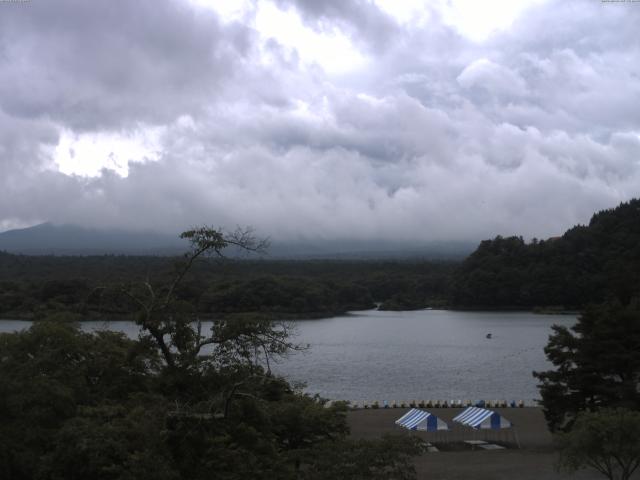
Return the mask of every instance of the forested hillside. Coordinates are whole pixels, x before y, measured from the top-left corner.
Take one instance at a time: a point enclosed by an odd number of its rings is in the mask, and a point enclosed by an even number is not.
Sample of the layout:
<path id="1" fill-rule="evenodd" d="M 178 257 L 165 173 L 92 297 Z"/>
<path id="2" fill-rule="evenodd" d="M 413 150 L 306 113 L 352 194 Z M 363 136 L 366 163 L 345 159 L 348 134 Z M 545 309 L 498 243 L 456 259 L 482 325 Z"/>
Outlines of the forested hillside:
<path id="1" fill-rule="evenodd" d="M 580 309 L 588 303 L 597 303 L 612 297 L 626 303 L 640 293 L 640 200 L 636 199 L 612 209 L 595 213 L 588 226 L 575 226 L 560 237 L 527 242 L 521 237 L 499 237 L 481 242 L 476 251 L 461 263 L 418 260 L 385 261 L 347 260 L 222 260 L 206 259 L 194 266 L 191 277 L 176 294 L 195 311 L 210 317 L 230 314 L 256 312 L 285 317 L 308 317 L 329 316 L 351 310 L 372 308 L 376 302 L 381 308 L 403 310 L 430 307 L 479 308 L 530 308 Z M 59 311 L 74 312 L 85 318 L 103 317 L 124 318 L 136 309 L 119 293 L 123 285 L 148 279 L 160 285 L 171 277 L 176 258 L 146 256 L 33 256 L 13 255 L 0 252 L 0 316 L 4 318 L 40 318 Z"/>
<path id="2" fill-rule="evenodd" d="M 482 242 L 474 253 L 467 258 L 453 276 L 450 294 L 452 303 L 457 306 L 472 307 L 509 307 L 526 308 L 555 306 L 566 309 L 578 309 L 589 303 L 597 303 L 612 297 L 626 303 L 640 293 L 640 199 L 634 199 L 615 208 L 595 213 L 587 226 L 575 226 L 560 237 L 546 240 L 534 240 L 527 244 L 521 237 L 500 237 Z"/>

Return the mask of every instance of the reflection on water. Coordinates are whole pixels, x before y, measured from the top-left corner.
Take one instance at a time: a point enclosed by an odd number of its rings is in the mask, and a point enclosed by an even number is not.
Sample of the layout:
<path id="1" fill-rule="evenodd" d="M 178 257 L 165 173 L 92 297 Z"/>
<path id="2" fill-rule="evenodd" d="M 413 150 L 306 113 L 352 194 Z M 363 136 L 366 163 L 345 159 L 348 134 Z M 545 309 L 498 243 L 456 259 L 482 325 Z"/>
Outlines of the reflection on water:
<path id="1" fill-rule="evenodd" d="M 538 315 L 520 312 L 468 312 L 433 310 L 408 312 L 385 312 L 373 311 L 355 312 L 351 315 L 319 320 L 296 321 L 297 342 L 312 345 L 307 352 L 292 355 L 275 366 L 274 370 L 294 381 L 305 381 L 309 392 L 333 399 L 366 400 L 497 399 L 530 401 L 539 397 L 531 371 L 550 368 L 543 353 L 552 324 L 571 325 L 576 321 L 574 316 Z M 131 322 L 82 322 L 85 330 L 110 329 L 122 331 L 133 337 L 137 336 L 137 326 Z M 0 331 L 13 331 L 28 327 L 28 322 L 4 320 L 0 322 Z"/>

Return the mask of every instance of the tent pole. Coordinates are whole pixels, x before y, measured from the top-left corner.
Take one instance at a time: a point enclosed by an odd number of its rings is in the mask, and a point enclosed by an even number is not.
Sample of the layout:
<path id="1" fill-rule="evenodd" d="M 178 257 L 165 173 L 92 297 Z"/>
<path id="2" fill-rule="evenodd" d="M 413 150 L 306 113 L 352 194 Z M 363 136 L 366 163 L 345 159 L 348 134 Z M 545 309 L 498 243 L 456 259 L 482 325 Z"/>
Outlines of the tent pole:
<path id="1" fill-rule="evenodd" d="M 518 449 L 521 449 L 521 447 L 517 433 L 517 430 L 514 425 L 513 428 L 513 430 L 514 436 L 516 440 L 516 443 L 518 447 Z"/>

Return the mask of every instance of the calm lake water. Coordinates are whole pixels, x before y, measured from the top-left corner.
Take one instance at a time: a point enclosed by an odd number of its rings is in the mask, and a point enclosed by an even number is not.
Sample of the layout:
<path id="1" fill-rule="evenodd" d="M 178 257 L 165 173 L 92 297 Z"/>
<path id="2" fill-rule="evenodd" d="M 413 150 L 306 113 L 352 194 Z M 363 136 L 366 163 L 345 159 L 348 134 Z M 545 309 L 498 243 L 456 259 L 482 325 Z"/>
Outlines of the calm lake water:
<path id="1" fill-rule="evenodd" d="M 553 324 L 572 325 L 576 320 L 575 316 L 542 315 L 520 312 L 468 312 L 437 310 L 427 310 L 407 312 L 383 312 L 372 310 L 327 319 L 295 321 L 297 342 L 311 345 L 308 351 L 292 355 L 272 368 L 293 381 L 305 381 L 309 393 L 317 393 L 326 398 L 362 401 L 484 399 L 524 400 L 529 403 L 539 397 L 531 371 L 549 369 L 543 350 Z M 82 322 L 85 330 L 110 329 L 123 331 L 133 337 L 137 336 L 137 326 L 131 322 Z M 28 322 L 0 320 L 0 331 L 16 331 L 28 326 Z M 491 339 L 486 338 L 487 333 L 493 334 Z"/>

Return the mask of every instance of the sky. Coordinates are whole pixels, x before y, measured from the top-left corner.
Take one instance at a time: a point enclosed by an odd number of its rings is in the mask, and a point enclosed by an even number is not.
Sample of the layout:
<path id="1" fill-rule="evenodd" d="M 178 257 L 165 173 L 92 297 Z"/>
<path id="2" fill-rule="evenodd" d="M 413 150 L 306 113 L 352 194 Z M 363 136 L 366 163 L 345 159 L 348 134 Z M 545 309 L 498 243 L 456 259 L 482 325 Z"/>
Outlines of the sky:
<path id="1" fill-rule="evenodd" d="M 591 0 L 135 0 L 55 0 L 0 1 L 0 231 L 46 222 L 173 233 L 201 223 L 226 228 L 248 225 L 273 240 L 464 241 L 507 235 L 544 238 L 561 234 L 575 224 L 588 222 L 592 213 L 640 195 L 640 3 Z"/>

